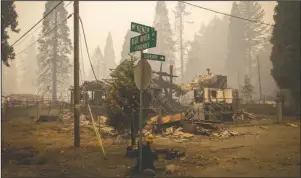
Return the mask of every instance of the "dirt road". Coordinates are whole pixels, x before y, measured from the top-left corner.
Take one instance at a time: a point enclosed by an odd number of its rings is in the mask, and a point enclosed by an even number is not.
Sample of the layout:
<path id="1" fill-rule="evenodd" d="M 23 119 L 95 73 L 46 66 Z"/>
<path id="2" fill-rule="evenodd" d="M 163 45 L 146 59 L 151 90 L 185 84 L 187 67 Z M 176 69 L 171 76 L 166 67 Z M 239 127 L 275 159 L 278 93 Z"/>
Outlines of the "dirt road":
<path id="1" fill-rule="evenodd" d="M 155 140 L 154 148 L 177 148 L 186 152 L 186 156 L 177 160 L 167 161 L 161 157 L 156 164 L 158 176 L 193 176 L 197 177 L 202 176 L 234 176 L 238 177 L 255 176 L 282 177 L 300 177 L 300 127 L 293 127 L 286 125 L 268 124 L 263 127 L 259 125 L 247 126 L 234 126 L 235 131 L 246 134 L 223 139 L 201 136 L 195 136 L 195 138 L 184 143 L 178 143 L 174 140 L 159 138 Z M 125 144 L 114 144 L 114 138 L 108 138 L 104 140 L 105 147 L 108 160 L 104 160 L 101 150 L 98 145 L 93 130 L 86 128 L 81 128 L 81 148 L 75 149 L 72 147 L 73 143 L 73 131 L 71 126 L 57 123 L 34 123 L 33 119 L 20 117 L 2 121 L 2 176 L 90 176 L 96 177 L 109 176 L 124 176 L 129 171 L 129 167 L 133 165 L 135 160 L 125 157 Z M 177 172 L 172 175 L 164 175 L 164 167 L 169 164 L 174 164 L 178 166 Z"/>

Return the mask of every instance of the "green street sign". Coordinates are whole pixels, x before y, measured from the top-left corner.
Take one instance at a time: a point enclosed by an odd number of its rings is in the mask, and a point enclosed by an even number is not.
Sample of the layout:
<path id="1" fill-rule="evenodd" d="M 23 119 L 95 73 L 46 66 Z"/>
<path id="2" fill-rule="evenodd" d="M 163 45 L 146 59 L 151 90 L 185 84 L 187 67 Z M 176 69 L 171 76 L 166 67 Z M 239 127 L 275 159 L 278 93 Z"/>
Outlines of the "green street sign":
<path id="1" fill-rule="evenodd" d="M 131 53 L 137 51 L 141 51 L 145 49 L 156 47 L 157 31 L 153 31 L 153 32 L 145 34 L 144 34 L 131 38 L 130 45 L 130 51 Z"/>
<path id="2" fill-rule="evenodd" d="M 145 59 L 150 60 L 161 61 L 165 61 L 165 56 L 164 55 L 160 55 L 147 53 L 142 53 L 142 58 Z"/>
<path id="3" fill-rule="evenodd" d="M 156 30 L 152 27 L 151 27 L 144 25 L 133 22 L 131 22 L 131 31 L 136 32 L 142 34 L 151 33 L 149 32 L 153 32 Z"/>

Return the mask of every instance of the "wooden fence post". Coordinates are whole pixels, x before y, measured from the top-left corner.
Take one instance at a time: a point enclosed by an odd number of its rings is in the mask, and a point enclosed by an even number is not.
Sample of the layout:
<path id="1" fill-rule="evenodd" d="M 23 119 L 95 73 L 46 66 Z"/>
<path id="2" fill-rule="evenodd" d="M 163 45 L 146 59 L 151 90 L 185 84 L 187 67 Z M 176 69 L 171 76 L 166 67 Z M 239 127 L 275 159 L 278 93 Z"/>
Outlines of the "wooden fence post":
<path id="1" fill-rule="evenodd" d="M 277 122 L 280 124 L 284 123 L 283 122 L 283 108 L 281 99 L 278 99 L 276 104 L 277 114 Z"/>

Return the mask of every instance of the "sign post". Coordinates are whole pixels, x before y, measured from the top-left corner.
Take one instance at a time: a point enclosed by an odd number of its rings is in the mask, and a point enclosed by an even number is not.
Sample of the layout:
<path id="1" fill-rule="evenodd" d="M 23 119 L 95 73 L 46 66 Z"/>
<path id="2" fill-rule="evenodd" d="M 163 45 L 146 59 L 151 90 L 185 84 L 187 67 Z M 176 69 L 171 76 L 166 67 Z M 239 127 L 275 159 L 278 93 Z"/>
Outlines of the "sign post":
<path id="1" fill-rule="evenodd" d="M 143 146 L 142 139 L 142 129 L 143 113 L 143 89 L 141 86 L 140 91 L 140 100 L 139 117 L 139 132 L 140 130 L 139 137 L 139 152 L 140 150 L 139 155 L 140 156 L 139 163 L 139 172 L 140 172 L 144 171 L 142 169 L 142 153 L 143 149 L 142 151 Z M 140 52 L 141 54 L 141 58 L 142 66 L 140 71 L 141 77 L 141 82 L 140 80 L 141 85 L 143 83 L 143 79 L 144 75 L 143 76 L 144 67 L 143 63 L 144 61 L 142 57 L 142 51 Z"/>
<path id="2" fill-rule="evenodd" d="M 143 90 L 146 89 L 151 79 L 151 67 L 149 63 L 148 63 L 146 59 L 151 60 L 161 61 L 165 61 L 165 56 L 153 54 L 145 53 L 143 53 L 143 50 L 150 48 L 156 47 L 157 33 L 153 27 L 151 27 L 133 22 L 131 22 L 131 31 L 136 32 L 141 34 L 141 35 L 131 38 L 130 45 L 130 50 L 131 54 L 133 52 L 140 51 L 140 60 L 134 69 L 135 84 L 140 91 L 140 97 L 139 120 L 139 128 L 140 132 L 139 137 L 139 170 L 141 173 L 142 169 L 142 146 L 143 148 L 142 139 L 142 134 L 143 112 Z"/>

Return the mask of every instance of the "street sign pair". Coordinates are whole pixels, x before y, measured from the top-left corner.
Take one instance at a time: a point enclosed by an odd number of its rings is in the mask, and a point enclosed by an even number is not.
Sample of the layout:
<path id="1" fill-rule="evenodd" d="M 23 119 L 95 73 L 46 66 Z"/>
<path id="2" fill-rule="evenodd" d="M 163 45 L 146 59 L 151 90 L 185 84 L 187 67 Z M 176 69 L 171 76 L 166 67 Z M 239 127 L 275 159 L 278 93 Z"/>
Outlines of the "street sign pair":
<path id="1" fill-rule="evenodd" d="M 131 23 L 131 31 L 139 33 L 141 33 L 141 35 L 131 38 L 130 45 L 130 52 L 141 51 L 150 48 L 156 47 L 157 33 L 157 31 L 152 27 L 147 26 L 140 24 L 132 22 Z M 146 53 L 142 53 L 142 58 L 144 59 L 160 61 L 165 61 L 165 56 L 161 55 Z"/>
<path id="2" fill-rule="evenodd" d="M 141 35 L 131 38 L 130 43 L 130 52 L 141 51 L 141 60 L 138 63 L 134 68 L 134 80 L 137 87 L 140 90 L 146 89 L 151 79 L 151 67 L 147 60 L 165 61 L 165 56 L 161 55 L 147 53 L 143 53 L 142 51 L 146 49 L 156 47 L 157 33 L 157 32 L 154 28 L 140 24 L 132 22 L 131 23 L 131 31 L 136 32 L 141 34 Z"/>

